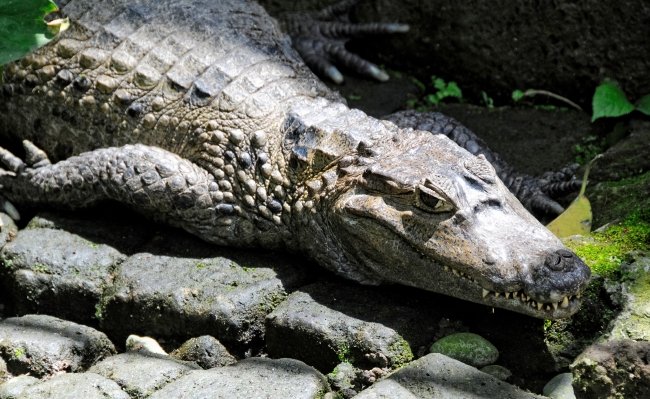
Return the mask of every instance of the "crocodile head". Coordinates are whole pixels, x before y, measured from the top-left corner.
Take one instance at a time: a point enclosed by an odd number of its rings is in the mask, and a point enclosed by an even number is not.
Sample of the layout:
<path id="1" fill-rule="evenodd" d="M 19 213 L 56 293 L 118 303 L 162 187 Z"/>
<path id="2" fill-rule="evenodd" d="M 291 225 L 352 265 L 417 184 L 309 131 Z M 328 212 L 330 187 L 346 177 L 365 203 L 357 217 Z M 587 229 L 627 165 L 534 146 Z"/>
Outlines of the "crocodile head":
<path id="1" fill-rule="evenodd" d="M 552 319 L 567 317 L 576 312 L 580 305 L 580 294 L 590 281 L 590 269 L 556 237 L 530 214 L 509 191 L 483 156 L 474 156 L 442 135 L 433 135 L 427 132 L 413 132 L 408 139 L 395 140 L 364 149 L 365 154 L 357 154 L 353 164 L 340 166 L 345 184 L 338 197 L 330 205 L 332 228 L 337 232 L 347 257 L 352 260 L 363 274 L 380 281 L 404 284 L 449 295 L 494 307 L 504 308 L 541 318 Z"/>

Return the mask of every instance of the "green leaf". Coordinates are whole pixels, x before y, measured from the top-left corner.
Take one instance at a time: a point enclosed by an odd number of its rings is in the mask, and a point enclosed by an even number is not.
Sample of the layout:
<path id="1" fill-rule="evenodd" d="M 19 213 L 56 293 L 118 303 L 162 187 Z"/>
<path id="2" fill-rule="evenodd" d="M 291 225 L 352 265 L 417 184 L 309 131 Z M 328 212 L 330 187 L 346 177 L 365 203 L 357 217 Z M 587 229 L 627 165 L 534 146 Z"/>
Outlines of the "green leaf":
<path id="1" fill-rule="evenodd" d="M 50 41 L 55 35 L 44 21 L 44 17 L 51 12 L 58 10 L 55 4 L 50 0 L 0 0 L 0 38 L 0 65 L 19 59 Z"/>
<path id="2" fill-rule="evenodd" d="M 442 99 L 446 97 L 451 97 L 462 98 L 462 92 L 461 90 L 456 83 L 452 81 L 447 84 L 441 91 L 437 93 L 438 99 Z"/>
<path id="3" fill-rule="evenodd" d="M 650 94 L 648 94 L 643 97 L 637 101 L 635 106 L 637 110 L 647 115 L 650 115 Z"/>
<path id="4" fill-rule="evenodd" d="M 441 78 L 437 78 L 434 76 L 432 76 L 432 82 L 434 86 L 437 90 L 443 90 L 446 86 L 446 85 L 445 81 Z"/>
<path id="5" fill-rule="evenodd" d="M 433 104 L 438 104 L 439 102 L 439 100 L 437 96 L 433 94 L 430 94 L 425 97 L 427 101 Z"/>
<path id="6" fill-rule="evenodd" d="M 601 117 L 616 117 L 628 114 L 634 110 L 634 105 L 630 103 L 625 94 L 619 87 L 611 83 L 606 83 L 597 87 L 596 91 L 593 98 L 593 111 L 592 122 Z"/>
<path id="7" fill-rule="evenodd" d="M 524 94 L 525 93 L 520 90 L 516 90 L 512 92 L 512 99 L 516 102 L 523 98 Z"/>

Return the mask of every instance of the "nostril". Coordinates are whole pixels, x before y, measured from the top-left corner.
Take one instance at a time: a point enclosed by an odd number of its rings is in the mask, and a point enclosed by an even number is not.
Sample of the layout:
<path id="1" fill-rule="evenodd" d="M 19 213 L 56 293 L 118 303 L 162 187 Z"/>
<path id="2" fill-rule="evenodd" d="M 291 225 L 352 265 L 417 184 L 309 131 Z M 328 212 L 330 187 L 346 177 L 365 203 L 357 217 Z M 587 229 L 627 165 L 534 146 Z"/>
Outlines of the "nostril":
<path id="1" fill-rule="evenodd" d="M 571 251 L 563 249 L 561 249 L 556 252 L 562 257 L 565 258 L 573 258 L 574 254 Z"/>
<path id="2" fill-rule="evenodd" d="M 562 258 L 559 253 L 555 253 L 549 255 L 546 260 L 546 266 L 553 270 L 558 271 L 562 270 L 563 269 L 563 265 Z"/>

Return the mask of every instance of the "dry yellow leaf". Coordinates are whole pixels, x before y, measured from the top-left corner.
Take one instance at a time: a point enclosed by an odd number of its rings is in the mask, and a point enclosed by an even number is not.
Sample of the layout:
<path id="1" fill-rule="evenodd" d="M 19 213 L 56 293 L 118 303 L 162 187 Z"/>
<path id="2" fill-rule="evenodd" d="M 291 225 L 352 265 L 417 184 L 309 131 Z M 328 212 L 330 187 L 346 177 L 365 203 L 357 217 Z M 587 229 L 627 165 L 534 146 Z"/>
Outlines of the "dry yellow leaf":
<path id="1" fill-rule="evenodd" d="M 559 238 L 569 237 L 567 236 L 589 234 L 591 230 L 593 216 L 591 209 L 591 205 L 588 199 L 584 194 L 588 180 L 589 171 L 594 162 L 603 155 L 599 155 L 590 161 L 586 168 L 581 189 L 578 196 L 566 210 L 546 226 L 551 232 Z"/>

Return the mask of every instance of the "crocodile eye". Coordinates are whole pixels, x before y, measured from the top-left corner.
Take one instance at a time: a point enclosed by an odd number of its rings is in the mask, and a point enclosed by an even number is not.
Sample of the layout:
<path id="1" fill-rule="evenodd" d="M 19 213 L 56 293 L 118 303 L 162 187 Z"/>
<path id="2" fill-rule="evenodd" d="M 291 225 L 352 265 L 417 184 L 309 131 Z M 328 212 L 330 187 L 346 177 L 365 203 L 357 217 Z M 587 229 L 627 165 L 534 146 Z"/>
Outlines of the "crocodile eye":
<path id="1" fill-rule="evenodd" d="M 437 213 L 448 212 L 456 210 L 455 206 L 441 195 L 430 189 L 420 185 L 418 188 L 417 205 L 422 209 L 428 212 Z"/>

